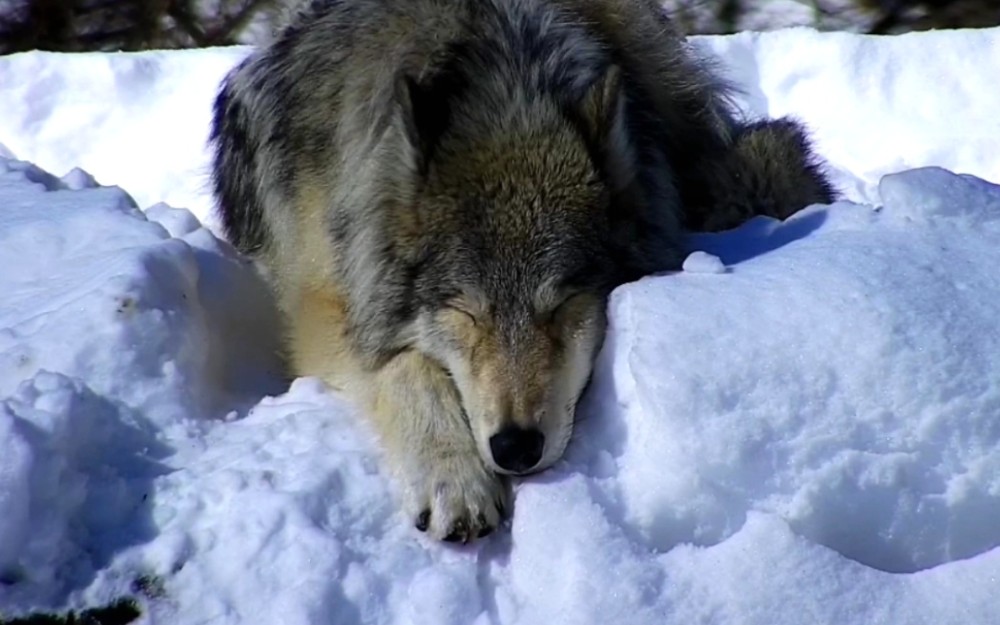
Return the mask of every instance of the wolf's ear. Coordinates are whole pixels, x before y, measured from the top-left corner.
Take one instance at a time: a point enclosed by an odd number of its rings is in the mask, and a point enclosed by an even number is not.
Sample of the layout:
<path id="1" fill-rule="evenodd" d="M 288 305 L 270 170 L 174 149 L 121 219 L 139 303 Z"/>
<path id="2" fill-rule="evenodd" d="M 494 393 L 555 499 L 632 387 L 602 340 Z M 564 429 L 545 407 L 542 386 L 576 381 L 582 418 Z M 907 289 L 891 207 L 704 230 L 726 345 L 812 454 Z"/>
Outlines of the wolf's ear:
<path id="1" fill-rule="evenodd" d="M 415 170 L 422 175 L 426 174 L 429 163 L 439 140 L 447 127 L 450 118 L 449 95 L 446 84 L 439 80 L 431 80 L 424 84 L 420 83 L 410 75 L 404 74 L 397 79 L 395 87 L 395 95 L 404 131 L 412 152 Z"/>
<path id="2" fill-rule="evenodd" d="M 621 70 L 617 65 L 611 64 L 604 74 L 591 84 L 575 107 L 574 117 L 578 128 L 590 148 L 596 166 L 602 170 L 612 184 L 620 189 L 629 185 L 634 175 L 635 161 L 632 145 L 626 127 L 625 98 Z"/>
<path id="3" fill-rule="evenodd" d="M 617 65 L 611 64 L 604 73 L 589 86 L 578 106 L 578 113 L 587 139 L 597 145 L 606 145 L 608 141 L 613 140 L 616 132 L 622 131 L 623 100 L 621 70 Z"/>

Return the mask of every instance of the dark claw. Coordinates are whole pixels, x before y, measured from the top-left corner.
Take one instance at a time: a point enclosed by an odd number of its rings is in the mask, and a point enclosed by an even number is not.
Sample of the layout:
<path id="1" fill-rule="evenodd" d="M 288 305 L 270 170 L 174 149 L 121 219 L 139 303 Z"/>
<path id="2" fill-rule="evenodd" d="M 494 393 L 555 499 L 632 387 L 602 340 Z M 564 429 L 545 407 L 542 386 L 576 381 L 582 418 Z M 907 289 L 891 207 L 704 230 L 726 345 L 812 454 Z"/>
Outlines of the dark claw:
<path id="1" fill-rule="evenodd" d="M 428 509 L 421 512 L 416 521 L 415 526 L 419 531 L 424 532 L 428 529 L 430 520 L 430 510 Z"/>

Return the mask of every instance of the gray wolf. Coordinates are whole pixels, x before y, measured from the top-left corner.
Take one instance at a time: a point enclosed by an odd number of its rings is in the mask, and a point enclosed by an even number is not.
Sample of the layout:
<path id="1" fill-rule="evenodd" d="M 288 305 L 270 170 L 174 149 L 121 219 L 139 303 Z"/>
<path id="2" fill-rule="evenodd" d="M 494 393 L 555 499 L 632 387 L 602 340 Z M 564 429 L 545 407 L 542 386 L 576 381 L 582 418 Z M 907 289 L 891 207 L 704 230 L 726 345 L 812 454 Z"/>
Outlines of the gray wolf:
<path id="1" fill-rule="evenodd" d="M 291 374 L 318 376 L 356 401 L 376 429 L 414 525 L 438 539 L 466 541 L 491 532 L 511 509 L 510 477 L 541 470 L 558 461 L 571 437 L 576 404 L 587 383 L 605 328 L 605 303 L 611 290 L 622 283 L 680 267 L 686 231 L 730 228 L 756 214 L 783 218 L 811 203 L 826 203 L 834 198 L 801 128 L 795 121 L 742 122 L 732 110 L 728 89 L 707 62 L 694 54 L 653 0 L 321 0 L 306 4 L 272 42 L 253 53 L 227 76 L 218 94 L 212 131 L 214 188 L 227 236 L 258 263 L 277 295 Z"/>

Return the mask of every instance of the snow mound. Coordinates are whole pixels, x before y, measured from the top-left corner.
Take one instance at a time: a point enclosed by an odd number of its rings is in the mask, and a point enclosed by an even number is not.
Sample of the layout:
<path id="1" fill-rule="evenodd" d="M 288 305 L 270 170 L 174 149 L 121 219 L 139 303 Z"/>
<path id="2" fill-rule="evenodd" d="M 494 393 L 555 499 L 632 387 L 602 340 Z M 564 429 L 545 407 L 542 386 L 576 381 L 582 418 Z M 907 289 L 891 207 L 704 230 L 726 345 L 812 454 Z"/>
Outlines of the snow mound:
<path id="1" fill-rule="evenodd" d="M 621 521 L 644 546 L 665 551 L 680 543 L 715 544 L 742 528 L 749 510 L 767 511 L 785 518 L 795 532 L 876 569 L 912 572 L 987 551 L 1000 544 L 1000 527 L 992 521 L 1000 512 L 1000 390 L 993 382 L 1000 373 L 1000 335 L 995 330 L 1000 277 L 985 268 L 1000 260 L 1000 187 L 933 168 L 886 177 L 887 204 L 878 214 L 867 206 L 843 204 L 806 210 L 783 224 L 762 219 L 769 227 L 796 230 L 809 221 L 808 235 L 774 247 L 767 236 L 751 239 L 760 222 L 730 233 L 699 237 L 700 244 L 731 264 L 731 273 L 709 282 L 682 273 L 666 279 L 648 279 L 618 289 L 611 302 L 612 336 L 601 358 L 581 440 L 610 442 L 610 447 L 577 446 L 575 471 L 599 464 L 614 468 L 601 495 L 621 507 Z M 929 228 L 911 217 L 943 213 L 976 218 L 938 220 Z"/>
<path id="2" fill-rule="evenodd" d="M 0 213 L 0 266 L 7 268 L 0 276 L 5 301 L 0 313 L 0 396 L 12 393 L 20 381 L 44 369 L 86 380 L 96 392 L 117 397 L 162 424 L 213 413 L 231 398 L 216 391 L 261 383 L 261 375 L 252 369 L 273 356 L 274 344 L 260 338 L 271 336 L 267 306 L 258 279 L 242 259 L 203 229 L 191 227 L 198 221 L 186 212 L 186 231 L 176 216 L 159 210 L 150 215 L 165 220 L 183 238 L 172 238 L 165 228 L 147 219 L 121 189 L 68 184 L 30 164 L 0 160 L 0 191 L 4 196 L 4 211 Z M 237 314 L 247 304 L 262 312 L 253 317 Z M 242 337 L 246 349 L 233 353 L 226 351 Z"/>
<path id="3" fill-rule="evenodd" d="M 695 251 L 688 255 L 684 262 L 682 267 L 683 271 L 690 273 L 701 273 L 714 274 L 725 273 L 726 269 L 725 265 L 718 257 L 702 251 Z"/>
<path id="4" fill-rule="evenodd" d="M 258 278 L 232 250 L 206 232 L 187 211 L 151 210 L 182 238 L 171 238 L 163 227 L 148 220 L 121 189 L 95 187 L 89 174 L 79 169 L 61 180 L 29 163 L 0 159 L 0 278 L 4 301 L 0 309 L 0 399 L 0 430 L 5 449 L 0 459 L 0 581 L 12 586 L 8 596 L 0 585 L 0 599 L 59 604 L 70 590 L 86 587 L 114 551 L 155 537 L 147 502 L 160 459 L 174 451 L 160 439 L 185 438 L 207 418 L 219 416 L 279 386 L 274 346 L 273 311 Z M 255 307 L 254 316 L 236 314 L 248 305 Z"/>
<path id="5" fill-rule="evenodd" d="M 995 227 L 1000 217 L 1000 186 L 991 183 L 970 175 L 958 176 L 942 168 L 934 167 L 901 172 L 885 176 L 879 183 L 879 192 L 886 207 L 893 215 L 909 219 L 925 221 L 946 220 L 957 221 L 970 228 Z"/>

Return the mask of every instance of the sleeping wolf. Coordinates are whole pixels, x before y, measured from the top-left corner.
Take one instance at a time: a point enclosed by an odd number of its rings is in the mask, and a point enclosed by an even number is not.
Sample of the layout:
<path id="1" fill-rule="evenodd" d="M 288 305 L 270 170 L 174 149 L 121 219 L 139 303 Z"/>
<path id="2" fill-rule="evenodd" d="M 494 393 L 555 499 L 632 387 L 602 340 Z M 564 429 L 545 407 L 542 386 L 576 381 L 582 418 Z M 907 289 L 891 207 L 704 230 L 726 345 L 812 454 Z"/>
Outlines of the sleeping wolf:
<path id="1" fill-rule="evenodd" d="M 811 203 L 829 203 L 833 196 L 799 126 L 790 120 L 743 124 L 730 108 L 725 87 L 673 29 L 654 0 L 322 0 L 309 3 L 269 45 L 251 55 L 227 77 L 215 102 L 213 183 L 227 235 L 268 275 L 283 313 L 291 373 L 320 377 L 358 402 L 380 436 L 388 465 L 398 477 L 412 522 L 438 539 L 465 541 L 491 532 L 510 508 L 508 476 L 538 471 L 558 461 L 571 436 L 574 412 L 604 334 L 606 298 L 613 287 L 651 273 L 677 268 L 684 255 L 683 231 L 727 229 L 758 213 L 782 218 Z"/>

